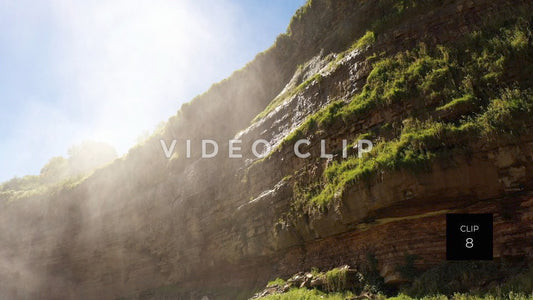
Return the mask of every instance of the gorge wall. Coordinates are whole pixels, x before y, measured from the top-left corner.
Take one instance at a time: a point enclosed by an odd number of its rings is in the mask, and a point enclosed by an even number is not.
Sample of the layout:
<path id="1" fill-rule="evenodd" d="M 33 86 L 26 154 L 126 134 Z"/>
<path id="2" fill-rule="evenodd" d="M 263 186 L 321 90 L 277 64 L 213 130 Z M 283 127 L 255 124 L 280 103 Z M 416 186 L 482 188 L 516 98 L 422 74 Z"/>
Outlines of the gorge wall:
<path id="1" fill-rule="evenodd" d="M 269 280 L 314 267 L 325 269 L 345 264 L 360 265 L 370 253 L 377 259 L 379 272 L 388 283 L 402 282 L 403 278 L 395 269 L 407 255 L 417 254 L 416 266 L 423 269 L 445 261 L 445 214 L 451 212 L 488 212 L 494 214 L 494 255 L 496 259 L 507 257 L 529 260 L 533 257 L 533 139 L 530 112 L 520 115 L 520 135 L 483 139 L 465 134 L 455 142 L 440 141 L 437 146 L 421 145 L 425 153 L 438 148 L 456 149 L 427 162 L 423 170 L 410 170 L 402 167 L 377 169 L 367 178 L 342 181 L 342 190 L 335 190 L 324 204 L 307 203 L 328 188 L 325 172 L 338 161 L 343 138 L 351 142 L 367 132 L 373 132 L 373 142 L 397 138 L 413 118 L 429 122 L 435 119 L 460 122 L 458 117 L 480 109 L 460 108 L 423 111 L 423 107 L 442 107 L 444 98 L 425 103 L 407 100 L 426 96 L 396 96 L 403 99 L 363 110 L 351 110 L 341 118 L 336 115 L 317 125 L 309 125 L 310 116 L 347 107 L 368 88 L 375 65 L 373 60 L 390 57 L 417 47 L 454 46 L 473 32 L 519 17 L 531 21 L 532 1 L 491 1 L 451 0 L 415 2 L 315 0 L 305 5 L 293 18 L 286 34 L 280 35 L 273 46 L 243 68 L 182 107 L 167 123 L 164 129 L 133 149 L 125 156 L 98 170 L 77 184 L 2 202 L 0 214 L 0 297 L 10 299 L 201 299 L 245 299 Z M 497 80 L 529 89 L 531 80 L 517 70 L 531 66 L 531 37 L 519 65 L 514 65 L 512 56 Z M 199 141 L 204 138 L 218 140 L 221 151 L 216 158 L 203 159 L 198 156 Z M 311 159 L 295 157 L 290 136 L 308 137 L 312 144 L 301 149 L 311 152 Z M 265 159 L 256 159 L 250 151 L 252 142 L 264 138 L 274 147 Z M 242 139 L 243 159 L 229 159 L 227 153 L 228 141 L 234 138 Z M 177 153 L 167 160 L 161 147 L 160 140 L 178 140 Z M 320 159 L 320 139 L 327 139 L 327 152 L 337 154 L 333 160 Z M 368 30 L 376 34 L 372 42 L 349 47 L 366 35 Z M 193 158 L 185 158 L 183 145 L 187 139 L 192 140 Z"/>

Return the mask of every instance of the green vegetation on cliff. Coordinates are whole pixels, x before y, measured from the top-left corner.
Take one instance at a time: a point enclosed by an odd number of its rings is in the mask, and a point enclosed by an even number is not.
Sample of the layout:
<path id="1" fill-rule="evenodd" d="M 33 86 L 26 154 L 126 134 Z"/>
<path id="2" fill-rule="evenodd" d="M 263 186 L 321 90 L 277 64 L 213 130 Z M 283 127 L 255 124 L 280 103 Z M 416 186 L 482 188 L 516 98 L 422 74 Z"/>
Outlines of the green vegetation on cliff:
<path id="1" fill-rule="evenodd" d="M 39 175 L 28 175 L 21 178 L 17 177 L 0 184 L 0 200 L 13 200 L 28 196 L 41 194 L 51 190 L 59 190 L 65 188 L 70 188 L 76 185 L 80 182 L 89 174 L 97 168 L 104 166 L 117 158 L 117 154 L 114 148 L 105 143 L 91 141 L 87 141 L 69 148 L 67 158 L 60 156 L 51 158 L 42 168 Z"/>
<path id="2" fill-rule="evenodd" d="M 518 19 L 501 28 L 473 32 L 457 46 L 438 46 L 432 47 L 422 44 L 413 49 L 390 56 L 382 57 L 376 60 L 361 92 L 347 103 L 342 101 L 334 102 L 309 118 L 303 125 L 286 138 L 283 145 L 289 145 L 297 139 L 318 132 L 365 122 L 371 114 L 378 114 L 389 109 L 403 110 L 407 112 L 403 119 L 392 119 L 365 134 L 366 138 L 372 139 L 375 145 L 371 153 L 360 159 L 356 156 L 335 161 L 327 166 L 320 182 L 296 187 L 296 196 L 299 203 L 305 207 L 322 207 L 341 196 L 346 187 L 364 180 L 371 180 L 377 173 L 404 170 L 416 171 L 428 170 L 435 159 L 447 157 L 451 152 L 468 150 L 468 146 L 479 141 L 512 140 L 529 131 L 533 101 L 532 81 L 530 77 L 533 63 L 533 43 L 531 23 Z"/>
<path id="3" fill-rule="evenodd" d="M 310 85 L 319 83 L 322 79 L 322 75 L 320 73 L 316 73 L 308 78 L 304 81 L 294 88 L 284 92 L 279 95 L 270 102 L 266 108 L 253 119 L 252 123 L 257 121 L 265 117 L 274 110 L 278 107 L 284 102 L 290 98 L 296 95 Z M 354 50 L 362 50 L 370 46 L 375 43 L 376 39 L 376 34 L 372 31 L 367 31 L 364 35 L 354 42 L 349 49 L 344 52 L 337 55 L 336 59 L 329 64 L 329 68 L 330 67 L 337 64 L 344 56 L 347 53 Z M 308 122 L 305 126 L 310 126 L 309 122 L 313 122 L 315 118 L 310 118 Z"/>
<path id="4" fill-rule="evenodd" d="M 306 80 L 300 84 L 295 88 L 279 95 L 260 113 L 254 118 L 252 122 L 255 122 L 265 117 L 274 110 L 285 101 L 307 87 L 308 86 L 313 83 L 318 82 L 322 79 L 322 76 L 319 72 Z"/>

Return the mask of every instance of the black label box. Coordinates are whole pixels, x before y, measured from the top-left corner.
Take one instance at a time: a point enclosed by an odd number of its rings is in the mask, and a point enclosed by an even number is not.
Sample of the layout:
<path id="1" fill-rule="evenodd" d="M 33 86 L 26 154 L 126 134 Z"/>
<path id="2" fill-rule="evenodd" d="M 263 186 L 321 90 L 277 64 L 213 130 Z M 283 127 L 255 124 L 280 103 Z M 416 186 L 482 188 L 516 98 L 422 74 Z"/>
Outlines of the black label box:
<path id="1" fill-rule="evenodd" d="M 447 260 L 493 260 L 493 214 L 446 214 L 446 256 Z"/>

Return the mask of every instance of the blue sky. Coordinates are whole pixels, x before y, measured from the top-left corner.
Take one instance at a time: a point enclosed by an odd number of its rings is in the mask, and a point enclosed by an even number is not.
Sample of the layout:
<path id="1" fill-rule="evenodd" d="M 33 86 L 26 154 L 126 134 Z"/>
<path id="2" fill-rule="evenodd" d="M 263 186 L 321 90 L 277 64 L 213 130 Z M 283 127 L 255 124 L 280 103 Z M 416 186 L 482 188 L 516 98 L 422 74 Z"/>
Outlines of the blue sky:
<path id="1" fill-rule="evenodd" d="M 152 131 L 160 122 L 175 114 L 180 105 L 206 90 L 212 84 L 228 76 L 273 43 L 277 35 L 285 31 L 292 15 L 306 0 L 271 0 L 267 1 L 235 0 L 94 0 L 90 1 L 42 0 L 0 0 L 0 182 L 12 177 L 39 173 L 41 167 L 53 156 L 65 155 L 68 148 L 85 140 L 104 141 L 114 146 L 123 155 L 142 135 Z"/>

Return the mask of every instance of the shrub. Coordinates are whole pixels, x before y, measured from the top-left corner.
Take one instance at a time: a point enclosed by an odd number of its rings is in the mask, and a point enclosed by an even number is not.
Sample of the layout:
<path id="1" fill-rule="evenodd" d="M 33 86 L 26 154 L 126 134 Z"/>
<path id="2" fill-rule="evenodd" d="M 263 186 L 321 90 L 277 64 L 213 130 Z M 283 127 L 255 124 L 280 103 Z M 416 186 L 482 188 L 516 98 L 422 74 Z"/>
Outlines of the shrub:
<path id="1" fill-rule="evenodd" d="M 274 280 L 268 282 L 267 287 L 280 286 L 282 286 L 287 282 L 281 278 L 280 279 L 279 277 Z"/>
<path id="2" fill-rule="evenodd" d="M 346 289 L 347 283 L 347 269 L 345 268 L 335 268 L 325 273 L 326 283 L 327 290 L 331 292 L 338 291 L 342 291 Z"/>
<path id="3" fill-rule="evenodd" d="M 352 45 L 350 49 L 350 50 L 359 49 L 361 50 L 366 48 L 370 46 L 375 43 L 376 39 L 375 34 L 373 31 L 366 31 L 366 33 L 354 43 Z"/>

